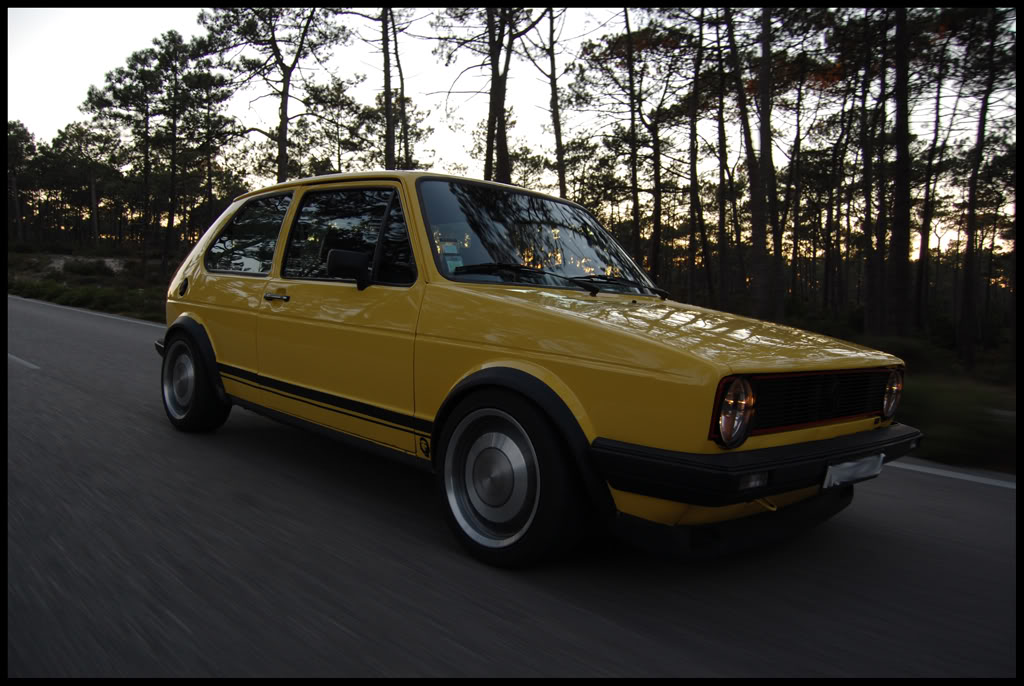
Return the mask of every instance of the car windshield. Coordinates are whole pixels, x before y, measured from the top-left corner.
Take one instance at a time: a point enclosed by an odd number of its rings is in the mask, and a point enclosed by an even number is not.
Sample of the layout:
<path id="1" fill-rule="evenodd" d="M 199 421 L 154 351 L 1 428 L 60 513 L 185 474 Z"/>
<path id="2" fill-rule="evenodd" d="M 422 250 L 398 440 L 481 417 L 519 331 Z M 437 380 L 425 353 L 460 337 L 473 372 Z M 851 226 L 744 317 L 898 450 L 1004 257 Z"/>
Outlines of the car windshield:
<path id="1" fill-rule="evenodd" d="M 485 184 L 428 178 L 419 182 L 419 190 L 438 268 L 446 278 L 471 281 L 514 282 L 568 288 L 648 294 L 653 284 L 591 215 L 574 205 L 535 195 Z"/>

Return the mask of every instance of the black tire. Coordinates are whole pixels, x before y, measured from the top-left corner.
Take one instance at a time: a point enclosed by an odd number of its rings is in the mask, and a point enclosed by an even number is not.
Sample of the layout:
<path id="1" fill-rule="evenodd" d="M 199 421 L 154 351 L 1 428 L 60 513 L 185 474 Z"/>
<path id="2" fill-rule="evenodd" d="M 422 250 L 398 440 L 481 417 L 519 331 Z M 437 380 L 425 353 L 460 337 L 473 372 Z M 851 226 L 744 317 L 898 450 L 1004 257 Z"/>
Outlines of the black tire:
<path id="1" fill-rule="evenodd" d="M 437 481 L 446 518 L 456 536 L 472 555 L 489 564 L 504 567 L 517 567 L 533 563 L 571 549 L 579 540 L 585 508 L 580 485 L 563 442 L 546 417 L 531 403 L 521 396 L 498 389 L 487 389 L 468 396 L 456 406 L 446 422 L 440 438 L 436 469 Z"/>
<path id="2" fill-rule="evenodd" d="M 185 432 L 200 432 L 216 430 L 225 422 L 232 406 L 219 398 L 196 345 L 186 334 L 174 334 L 166 342 L 161 371 L 161 393 L 165 411 L 172 425 Z"/>

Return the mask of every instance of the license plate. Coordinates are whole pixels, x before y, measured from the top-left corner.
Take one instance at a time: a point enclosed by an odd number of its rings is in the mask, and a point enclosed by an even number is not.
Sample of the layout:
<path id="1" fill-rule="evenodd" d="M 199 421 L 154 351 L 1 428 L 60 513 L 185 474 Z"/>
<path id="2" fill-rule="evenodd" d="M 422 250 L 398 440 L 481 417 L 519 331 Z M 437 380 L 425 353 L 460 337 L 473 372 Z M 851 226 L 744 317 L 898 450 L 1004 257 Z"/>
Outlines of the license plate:
<path id="1" fill-rule="evenodd" d="M 881 453 L 876 455 L 871 455 L 851 461 L 828 466 L 822 488 L 829 488 L 864 480 L 878 475 L 881 471 L 885 455 Z"/>

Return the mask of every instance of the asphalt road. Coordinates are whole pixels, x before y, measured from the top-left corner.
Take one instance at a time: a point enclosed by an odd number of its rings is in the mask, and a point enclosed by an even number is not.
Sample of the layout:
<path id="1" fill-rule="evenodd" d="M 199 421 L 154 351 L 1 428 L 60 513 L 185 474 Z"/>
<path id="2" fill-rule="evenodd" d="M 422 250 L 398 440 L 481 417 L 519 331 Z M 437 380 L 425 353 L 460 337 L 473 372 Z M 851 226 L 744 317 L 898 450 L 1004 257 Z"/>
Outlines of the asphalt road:
<path id="1" fill-rule="evenodd" d="M 808 535 L 767 550 L 701 562 L 666 561 L 612 540 L 593 544 L 567 560 L 538 569 L 510 573 L 479 564 L 464 554 L 444 525 L 429 474 L 373 457 L 235 408 L 225 427 L 211 436 L 186 435 L 171 429 L 158 397 L 159 360 L 152 345 L 163 329 L 145 323 L 8 297 L 8 676 L 923 676 L 1016 676 L 1016 489 L 891 466 L 878 478 L 858 487 L 852 506 Z"/>

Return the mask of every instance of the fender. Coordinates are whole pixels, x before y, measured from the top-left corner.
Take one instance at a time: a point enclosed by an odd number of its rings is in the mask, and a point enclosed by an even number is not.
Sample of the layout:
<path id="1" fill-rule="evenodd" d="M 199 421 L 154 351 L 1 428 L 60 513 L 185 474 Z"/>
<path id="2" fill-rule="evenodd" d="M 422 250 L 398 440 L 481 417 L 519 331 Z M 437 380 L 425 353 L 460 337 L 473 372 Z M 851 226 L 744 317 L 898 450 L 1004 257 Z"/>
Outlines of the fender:
<path id="1" fill-rule="evenodd" d="M 230 401 L 222 382 L 211 342 L 204 327 L 186 314 L 181 314 L 168 328 L 163 340 L 165 341 L 177 331 L 184 331 L 195 343 L 207 372 L 220 400 L 226 403 Z M 158 345 L 158 350 L 164 346 Z"/>
<path id="2" fill-rule="evenodd" d="M 447 416 L 463 397 L 475 390 L 486 387 L 504 388 L 518 393 L 537 405 L 542 412 L 552 420 L 556 430 L 563 437 L 575 464 L 590 501 L 604 518 L 613 519 L 617 511 L 607 484 L 590 465 L 588 458 L 590 444 L 576 417 L 559 395 L 541 380 L 521 370 L 508 367 L 488 367 L 466 377 L 455 386 L 443 403 L 434 420 L 431 441 L 436 447 Z"/>

